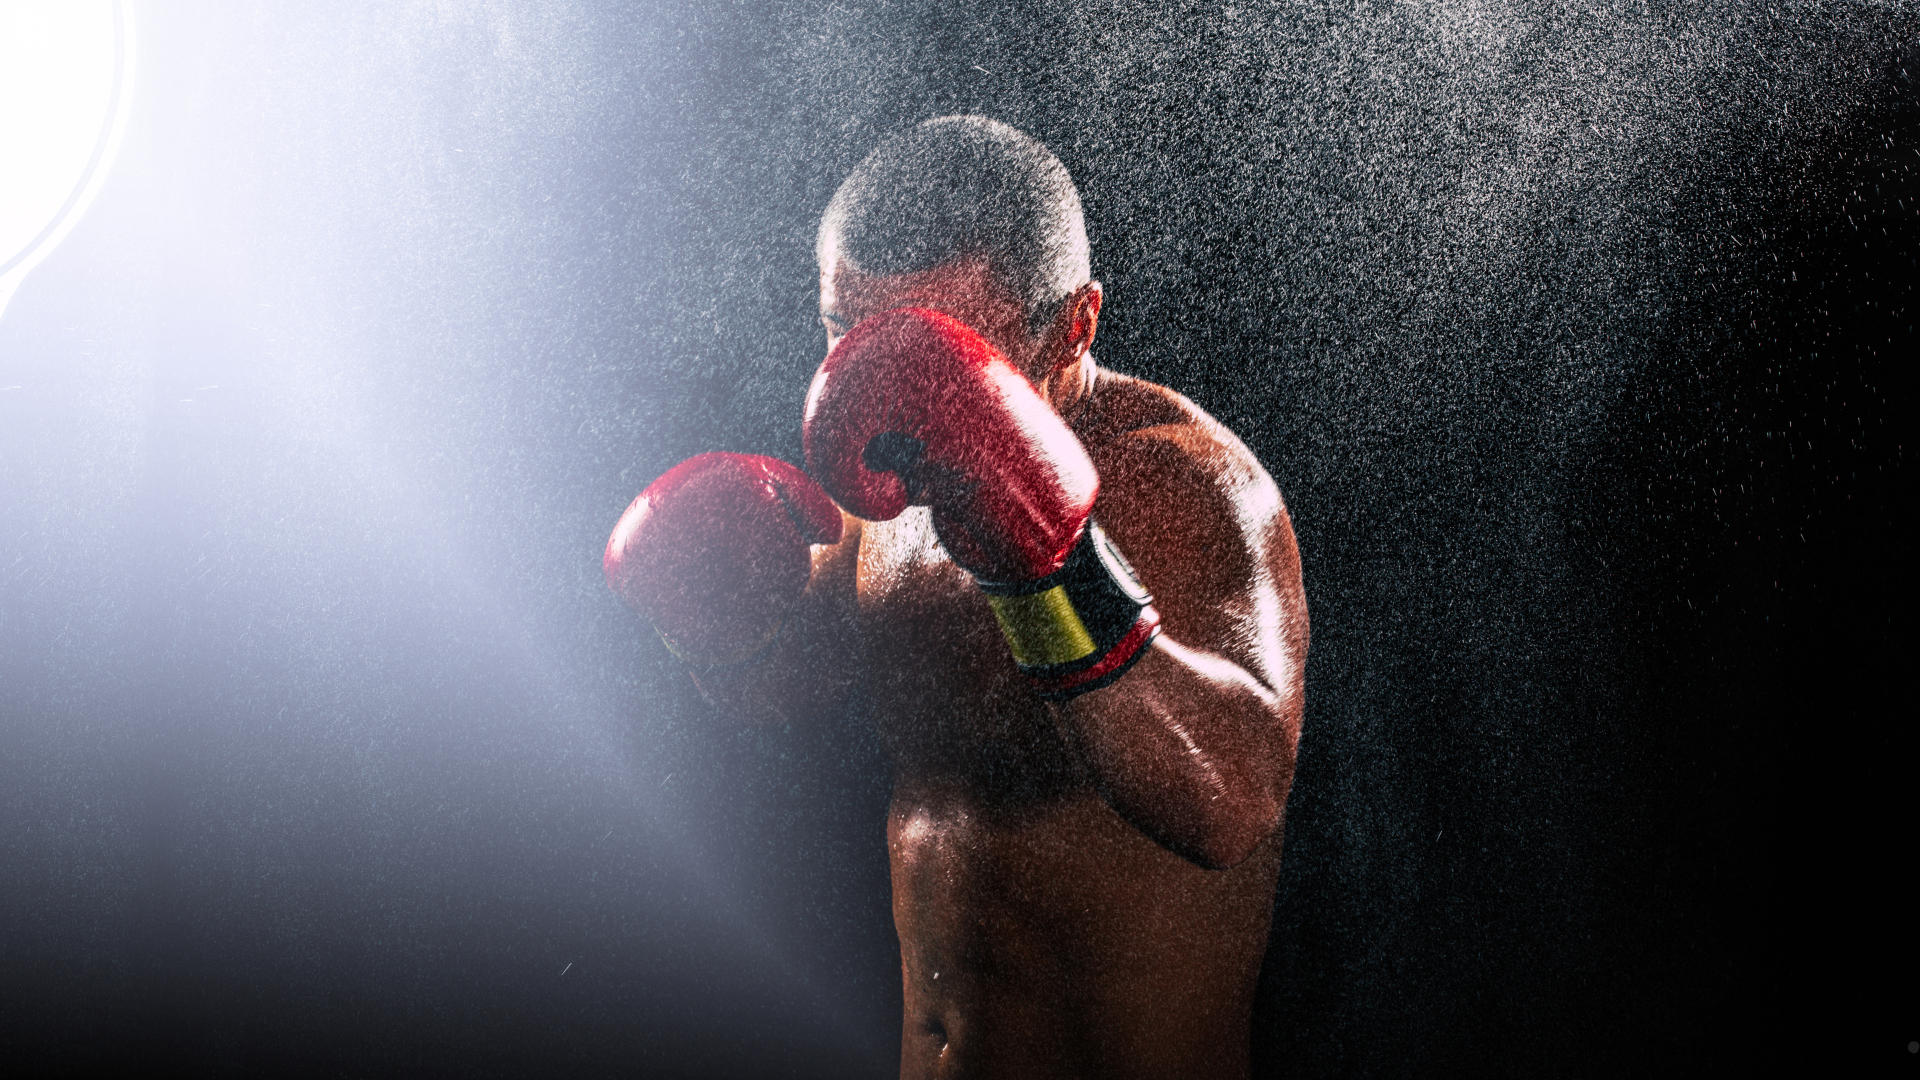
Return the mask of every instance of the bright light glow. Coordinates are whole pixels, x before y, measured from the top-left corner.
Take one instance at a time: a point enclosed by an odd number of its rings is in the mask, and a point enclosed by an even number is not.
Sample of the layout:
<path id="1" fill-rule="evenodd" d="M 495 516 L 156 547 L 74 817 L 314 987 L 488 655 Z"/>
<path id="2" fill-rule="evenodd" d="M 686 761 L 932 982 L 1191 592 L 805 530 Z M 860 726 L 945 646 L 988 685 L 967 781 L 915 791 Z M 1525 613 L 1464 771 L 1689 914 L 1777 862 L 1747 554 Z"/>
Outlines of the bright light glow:
<path id="1" fill-rule="evenodd" d="M 126 117 L 132 82 L 132 27 L 125 0 L 0 0 L 0 315 L 23 277 L 60 241 L 84 211 L 107 172 Z"/>

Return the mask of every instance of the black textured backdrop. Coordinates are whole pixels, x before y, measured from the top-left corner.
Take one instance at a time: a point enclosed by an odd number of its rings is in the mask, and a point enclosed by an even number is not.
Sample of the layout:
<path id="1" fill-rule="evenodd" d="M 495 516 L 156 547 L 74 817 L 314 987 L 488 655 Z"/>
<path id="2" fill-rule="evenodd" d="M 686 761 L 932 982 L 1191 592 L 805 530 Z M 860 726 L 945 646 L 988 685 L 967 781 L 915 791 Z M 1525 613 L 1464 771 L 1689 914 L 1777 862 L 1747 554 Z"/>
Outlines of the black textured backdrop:
<path id="1" fill-rule="evenodd" d="M 979 5 L 920 3 L 415 3 L 143 5 L 136 109 L 121 158 L 94 208 L 0 318 L 0 1060 L 33 1075 L 879 1077 L 893 1069 L 899 1009 L 881 830 L 887 770 L 857 711 L 788 732 L 746 729 L 711 714 L 599 580 L 599 547 L 626 500 L 675 459 L 710 448 L 798 455 L 797 412 L 822 339 L 813 319 L 812 222 L 842 175 L 884 134 L 939 112 L 984 111 L 1046 140 L 1080 181 L 1107 306 L 1102 362 L 1176 386 L 1236 428 L 1277 477 L 1298 525 L 1313 620 L 1307 723 L 1254 1042 L 1261 1076 L 1729 1074 L 1799 1051 L 1916 1067 L 1912 929 L 1881 926 L 1913 853 L 1911 704 L 1903 704 L 1912 577 L 1904 529 L 1920 175 L 1915 7 L 1904 3 L 1451 0 Z"/>

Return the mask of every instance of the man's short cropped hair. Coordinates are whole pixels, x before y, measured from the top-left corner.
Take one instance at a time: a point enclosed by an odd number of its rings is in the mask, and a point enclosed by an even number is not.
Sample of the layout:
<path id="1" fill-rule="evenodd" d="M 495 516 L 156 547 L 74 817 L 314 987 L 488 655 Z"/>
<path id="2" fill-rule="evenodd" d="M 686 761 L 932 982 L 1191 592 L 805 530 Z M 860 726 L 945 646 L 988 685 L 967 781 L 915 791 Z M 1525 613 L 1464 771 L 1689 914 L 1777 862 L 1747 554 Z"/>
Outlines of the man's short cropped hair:
<path id="1" fill-rule="evenodd" d="M 926 270 L 965 255 L 984 255 L 995 278 L 1025 302 L 1030 334 L 1043 331 L 1067 295 L 1090 279 L 1089 253 L 1079 196 L 1068 171 L 1042 143 L 1003 123 L 980 116 L 950 116 L 929 120 L 880 144 L 843 182 L 822 217 L 818 242 L 821 255 L 830 236 L 838 236 L 839 253 L 863 273 L 881 277 Z"/>

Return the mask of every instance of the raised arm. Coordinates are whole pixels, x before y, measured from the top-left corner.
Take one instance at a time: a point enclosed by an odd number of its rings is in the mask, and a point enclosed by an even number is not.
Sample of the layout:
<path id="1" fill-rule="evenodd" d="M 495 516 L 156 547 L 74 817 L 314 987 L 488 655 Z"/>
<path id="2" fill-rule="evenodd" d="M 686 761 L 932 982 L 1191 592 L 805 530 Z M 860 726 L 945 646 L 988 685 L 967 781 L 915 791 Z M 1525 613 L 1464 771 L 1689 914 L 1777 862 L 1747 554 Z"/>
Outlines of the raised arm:
<path id="1" fill-rule="evenodd" d="M 1162 633 L 1123 679 L 1055 706 L 1063 736 L 1083 753 L 1104 796 L 1121 815 L 1164 846 L 1205 867 L 1226 869 L 1240 862 L 1279 826 L 1290 785 L 1300 727 L 1308 627 L 1297 549 L 1287 513 L 1272 480 L 1239 441 L 1188 403 L 1178 402 L 1183 419 L 1123 433 L 1090 446 L 1102 483 L 1094 516 L 1133 565 L 1162 616 Z M 1173 396 L 1130 380 L 1125 392 Z"/>
<path id="2" fill-rule="evenodd" d="M 1290 780 L 1298 730 L 1306 624 L 1294 541 L 1276 487 L 1239 440 L 1178 395 L 1136 380 L 1100 374 L 1092 407 L 1071 426 L 993 346 L 960 319 L 924 308 L 898 308 L 868 317 L 838 341 L 817 374 L 809 397 L 805 436 L 810 469 L 842 507 L 868 520 L 890 519 L 911 504 L 927 504 L 941 545 L 984 591 L 1018 666 L 1039 696 L 1056 702 L 1065 737 L 1082 751 L 1110 804 L 1155 840 L 1204 866 L 1236 865 L 1277 827 Z M 1130 556 L 1141 569 L 1152 603 L 1123 564 Z"/>

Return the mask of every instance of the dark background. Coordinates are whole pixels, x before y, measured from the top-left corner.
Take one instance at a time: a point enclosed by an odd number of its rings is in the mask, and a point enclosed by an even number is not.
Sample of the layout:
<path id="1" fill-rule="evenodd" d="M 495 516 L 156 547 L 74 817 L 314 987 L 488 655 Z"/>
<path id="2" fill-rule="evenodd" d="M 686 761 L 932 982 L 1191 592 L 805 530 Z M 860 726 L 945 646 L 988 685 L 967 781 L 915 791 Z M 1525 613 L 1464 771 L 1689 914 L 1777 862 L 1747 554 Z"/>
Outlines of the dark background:
<path id="1" fill-rule="evenodd" d="M 946 111 L 988 112 L 1047 141 L 1080 182 L 1106 308 L 1101 361 L 1180 388 L 1247 438 L 1294 512 L 1313 620 L 1307 719 L 1254 1038 L 1260 1076 L 1596 1076 L 1746 1072 L 1793 1054 L 1914 1071 L 1912 739 L 1906 619 L 1913 595 L 1904 516 L 1920 150 L 1915 11 L 1898 3 L 1066 3 L 1026 5 L 508 2 L 142 5 L 137 100 L 120 158 L 93 208 L 0 318 L 0 1061 L 28 1076 L 191 1070 L 203 1076 L 888 1076 L 900 1008 L 881 831 L 888 772 L 858 709 L 782 732 L 716 717 L 600 582 L 599 549 L 625 502 L 676 459 L 710 448 L 798 455 L 798 408 L 821 349 L 811 257 L 813 222 L 840 179 L 884 134 Z"/>

